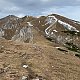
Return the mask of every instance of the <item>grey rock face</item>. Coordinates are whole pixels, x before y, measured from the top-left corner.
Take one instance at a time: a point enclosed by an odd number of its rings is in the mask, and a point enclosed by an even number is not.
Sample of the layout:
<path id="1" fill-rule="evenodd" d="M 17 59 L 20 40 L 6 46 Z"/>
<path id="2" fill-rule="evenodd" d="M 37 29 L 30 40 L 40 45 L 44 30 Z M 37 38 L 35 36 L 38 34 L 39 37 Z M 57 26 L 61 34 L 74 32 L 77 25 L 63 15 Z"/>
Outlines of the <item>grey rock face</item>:
<path id="1" fill-rule="evenodd" d="M 23 41 L 28 43 L 32 41 L 33 37 L 32 30 L 31 32 L 31 27 L 23 27 L 20 31 L 20 39 L 23 40 Z"/>
<path id="2" fill-rule="evenodd" d="M 32 31 L 30 26 L 26 26 L 28 27 L 24 27 L 18 31 L 17 29 L 16 33 L 18 33 L 12 37 L 12 40 L 17 40 L 29 43 L 30 42 L 32 42 L 33 36 Z"/>
<path id="3" fill-rule="evenodd" d="M 4 35 L 4 32 L 0 27 L 0 37 L 1 39 Z"/>

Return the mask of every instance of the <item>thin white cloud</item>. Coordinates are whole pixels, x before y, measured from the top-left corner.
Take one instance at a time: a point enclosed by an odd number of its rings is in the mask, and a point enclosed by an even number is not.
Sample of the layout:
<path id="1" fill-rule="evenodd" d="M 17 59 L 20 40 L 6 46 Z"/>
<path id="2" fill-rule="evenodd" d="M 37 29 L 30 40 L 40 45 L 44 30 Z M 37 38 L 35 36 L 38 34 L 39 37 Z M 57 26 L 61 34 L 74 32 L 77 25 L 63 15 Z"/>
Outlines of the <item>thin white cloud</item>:
<path id="1" fill-rule="evenodd" d="M 6 10 L 13 11 L 19 11 L 21 9 L 18 7 L 14 6 L 12 7 L 8 7 L 4 8 L 5 12 Z"/>
<path id="2" fill-rule="evenodd" d="M 75 0 L 78 1 L 80 2 L 80 0 Z"/>
<path id="3" fill-rule="evenodd" d="M 49 8 L 48 10 L 46 9 L 40 14 L 45 15 L 56 13 L 57 13 L 57 11 L 58 7 L 54 7 L 56 8 Z"/>
<path id="4" fill-rule="evenodd" d="M 72 19 L 80 21 L 80 16 L 79 18 L 80 14 L 80 10 L 79 12 L 80 6 L 74 6 L 76 7 L 72 6 L 65 6 L 63 7 L 54 7 L 47 9 L 42 12 L 42 15 L 55 14 L 59 14 Z"/>
<path id="5" fill-rule="evenodd" d="M 20 14 L 22 13 L 15 15 L 21 18 L 25 16 L 25 14 Z"/>
<path id="6" fill-rule="evenodd" d="M 43 2 L 50 2 L 52 0 L 40 0 Z"/>
<path id="7" fill-rule="evenodd" d="M 0 17 L 4 17 L 4 16 L 12 14 L 13 15 L 23 16 L 24 15 L 30 15 L 34 16 L 45 15 L 53 13 L 56 13 L 61 14 L 65 16 L 68 16 L 75 19 L 80 20 L 79 16 L 80 12 L 80 8 L 77 6 L 80 6 L 80 1 L 79 3 L 80 0 L 0 0 Z M 71 6 L 73 7 L 71 9 L 70 5 Z M 69 6 L 69 7 L 65 7 L 65 6 Z M 77 17 L 78 15 L 78 19 Z"/>

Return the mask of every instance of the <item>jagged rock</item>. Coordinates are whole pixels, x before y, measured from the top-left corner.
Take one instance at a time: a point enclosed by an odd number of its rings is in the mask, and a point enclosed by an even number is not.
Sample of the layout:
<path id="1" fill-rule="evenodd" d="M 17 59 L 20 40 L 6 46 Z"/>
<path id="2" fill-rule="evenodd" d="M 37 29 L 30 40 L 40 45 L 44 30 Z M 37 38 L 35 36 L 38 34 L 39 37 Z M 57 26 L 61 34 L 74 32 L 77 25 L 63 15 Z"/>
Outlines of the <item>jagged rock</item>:
<path id="1" fill-rule="evenodd" d="M 36 35 L 34 35 L 35 33 L 33 30 L 34 29 L 41 34 L 44 34 L 42 35 L 48 37 L 46 38 L 52 41 L 54 41 L 58 43 L 60 43 L 64 45 L 64 43 L 72 41 L 78 45 L 79 45 L 79 35 L 77 33 L 79 33 L 80 35 L 79 30 L 80 32 L 80 27 L 79 27 L 80 25 L 78 21 L 75 21 L 59 15 L 55 14 L 53 14 L 46 16 L 42 16 L 38 18 L 37 18 L 30 16 L 26 16 L 22 18 L 19 18 L 13 15 L 10 15 L 6 17 L 1 19 L 0 22 L 0 37 L 10 40 L 19 41 L 30 43 L 32 42 L 33 44 L 33 34 L 35 37 Z M 70 31 L 76 31 L 75 33 L 77 34 L 75 34 L 74 38 L 72 38 L 72 34 L 68 34 L 72 32 L 69 32 Z M 68 33 L 65 33 L 66 30 Z"/>
<path id="2" fill-rule="evenodd" d="M 33 38 L 33 33 L 32 35 L 31 27 L 23 27 L 20 31 L 20 39 L 25 42 L 29 43 Z"/>
<path id="3" fill-rule="evenodd" d="M 4 35 L 4 32 L 0 27 L 0 37 L 1 39 Z"/>

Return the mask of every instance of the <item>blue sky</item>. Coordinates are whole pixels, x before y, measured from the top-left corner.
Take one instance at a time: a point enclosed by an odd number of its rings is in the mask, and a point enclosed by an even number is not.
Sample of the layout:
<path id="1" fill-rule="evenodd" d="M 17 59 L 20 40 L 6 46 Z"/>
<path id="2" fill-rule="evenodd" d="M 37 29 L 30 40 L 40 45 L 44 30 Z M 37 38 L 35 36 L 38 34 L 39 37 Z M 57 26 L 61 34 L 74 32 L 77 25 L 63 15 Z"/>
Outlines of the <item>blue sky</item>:
<path id="1" fill-rule="evenodd" d="M 37 16 L 50 14 L 55 13 L 68 17 L 72 19 L 74 19 L 80 21 L 80 0 L 0 0 L 0 18 L 4 17 L 8 15 L 15 15 L 21 17 L 27 15 Z"/>

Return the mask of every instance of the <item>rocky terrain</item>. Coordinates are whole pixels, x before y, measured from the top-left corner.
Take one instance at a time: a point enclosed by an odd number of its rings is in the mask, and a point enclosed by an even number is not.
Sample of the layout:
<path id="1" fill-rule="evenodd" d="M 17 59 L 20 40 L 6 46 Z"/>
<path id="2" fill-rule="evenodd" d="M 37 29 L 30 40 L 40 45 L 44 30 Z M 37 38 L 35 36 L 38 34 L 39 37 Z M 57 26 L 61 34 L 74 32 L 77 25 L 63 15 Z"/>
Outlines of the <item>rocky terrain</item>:
<path id="1" fill-rule="evenodd" d="M 0 20 L 0 80 L 80 80 L 80 22 L 78 21 L 72 20 L 62 16 L 55 14 L 50 14 L 52 15 L 38 17 L 28 16 L 26 16 L 22 18 L 17 17 L 13 15 L 10 15 L 1 19 Z"/>

